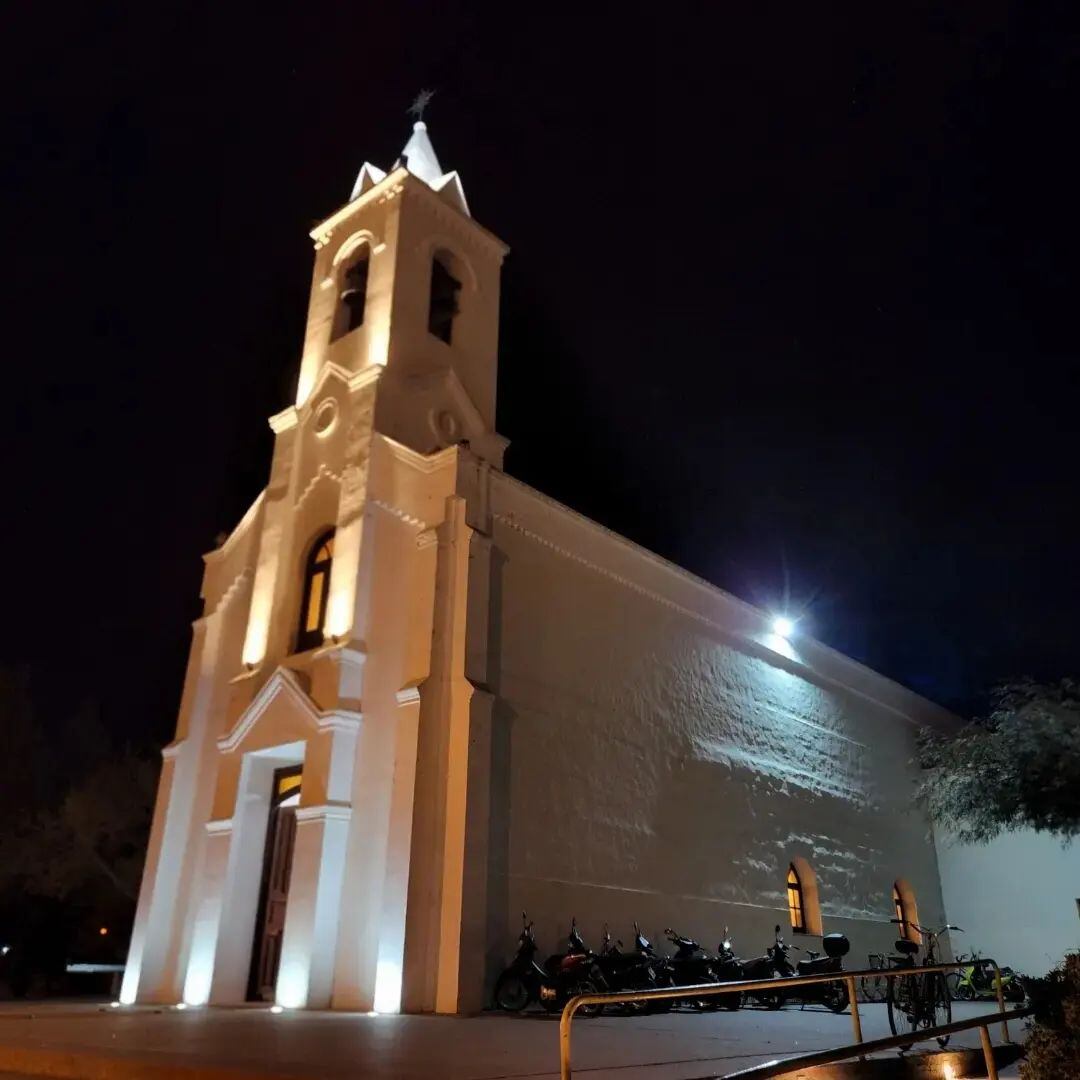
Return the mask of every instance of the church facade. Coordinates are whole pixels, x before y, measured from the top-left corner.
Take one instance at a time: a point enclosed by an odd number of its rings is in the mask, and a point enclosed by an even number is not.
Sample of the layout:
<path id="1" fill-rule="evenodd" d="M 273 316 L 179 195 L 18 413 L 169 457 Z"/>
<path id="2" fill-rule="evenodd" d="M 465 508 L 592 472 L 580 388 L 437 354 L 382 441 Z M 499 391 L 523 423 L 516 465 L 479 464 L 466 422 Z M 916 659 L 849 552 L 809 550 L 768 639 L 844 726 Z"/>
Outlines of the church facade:
<path id="1" fill-rule="evenodd" d="M 896 908 L 936 926 L 944 922 L 937 852 L 910 800 L 915 733 L 922 724 L 950 727 L 956 719 L 931 703 L 807 637 L 774 635 L 769 617 L 512 479 L 501 470 L 505 442 L 495 430 L 499 285 L 505 245 L 472 218 L 459 177 L 440 166 L 422 122 L 389 173 L 365 163 L 348 203 L 312 231 L 315 259 L 296 403 L 269 420 L 276 439 L 268 484 L 224 543 L 205 557 L 202 617 L 196 621 L 174 742 L 167 746 L 121 1000 L 226 1004 L 263 999 L 288 1007 L 454 1013 L 482 1009 L 526 908 L 546 949 L 559 948 L 572 915 L 594 939 L 605 922 L 622 934 L 636 919 L 655 937 L 672 925 L 714 947 L 728 925 L 741 953 L 760 952 L 778 921 L 798 933 L 847 932 L 856 957 L 889 949 Z"/>

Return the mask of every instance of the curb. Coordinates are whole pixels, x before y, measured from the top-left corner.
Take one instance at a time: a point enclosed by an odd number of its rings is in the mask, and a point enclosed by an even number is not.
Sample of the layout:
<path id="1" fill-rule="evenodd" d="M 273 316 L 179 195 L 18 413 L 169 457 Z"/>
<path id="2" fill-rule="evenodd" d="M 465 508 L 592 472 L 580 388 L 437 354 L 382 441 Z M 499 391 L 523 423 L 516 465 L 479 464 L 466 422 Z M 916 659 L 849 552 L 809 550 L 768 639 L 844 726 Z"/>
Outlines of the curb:
<path id="1" fill-rule="evenodd" d="M 66 1049 L 0 1045 L 0 1080 L 5 1071 L 52 1078 L 56 1080 L 296 1080 L 296 1074 L 287 1075 L 237 1068 L 145 1058 L 106 1055 Z"/>

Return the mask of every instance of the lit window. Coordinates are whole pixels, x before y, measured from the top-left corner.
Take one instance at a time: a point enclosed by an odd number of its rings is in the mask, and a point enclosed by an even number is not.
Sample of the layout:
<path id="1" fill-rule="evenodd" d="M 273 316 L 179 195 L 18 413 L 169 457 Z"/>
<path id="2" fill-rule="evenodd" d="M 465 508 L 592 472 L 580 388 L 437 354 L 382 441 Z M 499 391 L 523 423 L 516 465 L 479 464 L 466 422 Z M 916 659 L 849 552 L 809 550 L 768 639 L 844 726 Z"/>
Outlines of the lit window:
<path id="1" fill-rule="evenodd" d="M 340 272 L 340 284 L 337 307 L 335 312 L 331 340 L 336 340 L 362 325 L 364 321 L 369 263 L 369 252 L 366 245 L 362 245 Z"/>
<path id="2" fill-rule="evenodd" d="M 918 917 L 914 894 L 905 881 L 899 879 L 893 886 L 892 894 L 895 916 L 900 926 L 900 936 L 908 940 L 917 942 L 921 942 L 921 935 L 917 929 Z"/>
<path id="3" fill-rule="evenodd" d="M 803 888 L 800 878 L 793 864 L 789 869 L 787 877 L 787 890 L 790 918 L 792 929 L 797 932 L 806 932 L 806 924 Z"/>
<path id="4" fill-rule="evenodd" d="M 297 651 L 302 651 L 322 644 L 333 553 L 334 534 L 332 530 L 322 535 L 313 546 L 306 565 L 300 624 L 297 642 Z"/>
<path id="5" fill-rule="evenodd" d="M 458 312 L 458 293 L 461 287 L 460 282 L 456 280 L 444 264 L 442 255 L 433 258 L 430 291 L 428 328 L 430 333 L 448 344 L 451 342 L 454 318 Z"/>

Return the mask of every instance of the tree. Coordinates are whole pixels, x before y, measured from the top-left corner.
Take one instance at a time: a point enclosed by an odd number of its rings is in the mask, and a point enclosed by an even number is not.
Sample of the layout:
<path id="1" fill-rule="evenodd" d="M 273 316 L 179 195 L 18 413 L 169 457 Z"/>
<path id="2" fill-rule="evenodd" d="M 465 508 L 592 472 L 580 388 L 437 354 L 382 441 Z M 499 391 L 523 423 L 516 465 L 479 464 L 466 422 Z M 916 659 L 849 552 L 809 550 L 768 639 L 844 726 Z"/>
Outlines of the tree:
<path id="1" fill-rule="evenodd" d="M 117 900 L 132 902 L 136 901 L 154 797 L 157 774 L 156 763 L 129 750 L 103 762 L 71 786 L 60 804 L 28 819 L 18 841 L 20 858 L 15 864 L 27 892 L 62 899 L 83 890 L 96 891 L 102 884 Z"/>
<path id="2" fill-rule="evenodd" d="M 919 737 L 919 763 L 924 770 L 915 798 L 935 825 L 944 827 L 966 842 L 985 843 L 1008 829 L 1029 828 L 1054 834 L 1067 842 L 1080 832 L 1080 682 L 1069 678 L 1050 685 L 1027 679 L 1001 685 L 993 691 L 990 714 L 949 736 L 925 729 Z"/>

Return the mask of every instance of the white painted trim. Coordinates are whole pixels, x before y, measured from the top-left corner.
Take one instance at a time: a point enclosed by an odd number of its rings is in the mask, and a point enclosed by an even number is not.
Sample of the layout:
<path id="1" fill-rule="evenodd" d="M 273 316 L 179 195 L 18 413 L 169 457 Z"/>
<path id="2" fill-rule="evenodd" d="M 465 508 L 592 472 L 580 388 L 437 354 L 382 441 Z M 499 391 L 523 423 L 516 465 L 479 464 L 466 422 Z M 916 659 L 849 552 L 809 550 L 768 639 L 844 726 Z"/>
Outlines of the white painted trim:
<path id="1" fill-rule="evenodd" d="M 320 715 L 309 695 L 300 687 L 294 674 L 286 668 L 278 667 L 270 677 L 241 715 L 231 730 L 217 741 L 218 750 L 223 753 L 232 753 L 253 728 L 266 710 L 279 694 L 285 694 L 296 707 L 306 716 L 313 727 L 317 728 Z"/>
<path id="2" fill-rule="evenodd" d="M 272 430 L 276 434 L 280 434 L 289 430 L 297 425 L 299 418 L 299 414 L 297 406 L 293 405 L 272 416 L 268 419 L 268 423 Z"/>
<path id="3" fill-rule="evenodd" d="M 420 694 L 417 686 L 410 686 L 397 691 L 395 696 L 398 707 L 407 707 L 419 703 L 420 699 Z"/>
<path id="4" fill-rule="evenodd" d="M 223 819 L 210 820 L 205 823 L 205 829 L 208 835 L 220 835 L 231 834 L 233 827 L 233 818 Z"/>
<path id="5" fill-rule="evenodd" d="M 338 820 L 347 822 L 351 820 L 352 810 L 351 806 L 340 804 L 320 804 L 322 805 L 304 806 L 298 807 L 295 814 L 298 825 L 315 821 Z"/>
<path id="6" fill-rule="evenodd" d="M 447 467 L 455 461 L 458 453 L 458 446 L 452 446 L 428 455 L 424 455 L 385 435 L 376 432 L 373 441 L 387 449 L 395 459 L 423 473 L 432 473 Z"/>
<path id="7" fill-rule="evenodd" d="M 161 753 L 163 759 L 170 760 L 176 758 L 187 741 L 186 739 L 177 739 L 162 748 Z"/>

